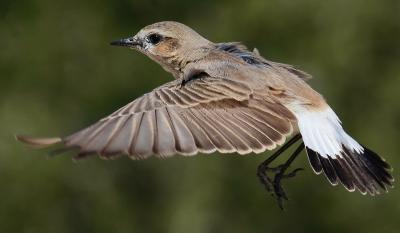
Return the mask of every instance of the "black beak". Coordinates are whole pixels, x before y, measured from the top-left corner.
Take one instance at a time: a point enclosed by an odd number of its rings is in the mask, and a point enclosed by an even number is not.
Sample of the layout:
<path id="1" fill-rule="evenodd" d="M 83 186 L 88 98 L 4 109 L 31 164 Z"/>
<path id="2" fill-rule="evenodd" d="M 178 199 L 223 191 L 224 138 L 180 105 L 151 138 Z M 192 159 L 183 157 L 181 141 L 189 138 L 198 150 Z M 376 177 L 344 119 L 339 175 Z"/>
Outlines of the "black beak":
<path id="1" fill-rule="evenodd" d="M 132 37 L 130 38 L 122 39 L 114 41 L 111 42 L 110 45 L 117 46 L 133 47 L 138 46 L 142 46 L 141 40 L 140 42 L 137 38 L 133 37 Z"/>

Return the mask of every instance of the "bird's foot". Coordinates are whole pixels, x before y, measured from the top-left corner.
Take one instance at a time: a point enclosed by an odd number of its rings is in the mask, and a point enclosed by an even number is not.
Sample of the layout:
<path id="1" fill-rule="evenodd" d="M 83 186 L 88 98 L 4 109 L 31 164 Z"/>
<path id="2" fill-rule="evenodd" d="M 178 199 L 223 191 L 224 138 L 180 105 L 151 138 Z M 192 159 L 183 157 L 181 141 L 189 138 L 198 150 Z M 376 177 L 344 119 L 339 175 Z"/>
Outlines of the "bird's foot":
<path id="1" fill-rule="evenodd" d="M 283 164 L 276 167 L 268 167 L 263 165 L 265 164 L 261 164 L 258 168 L 258 170 L 257 174 L 261 182 L 265 187 L 268 192 L 276 199 L 280 208 L 283 209 L 283 204 L 284 200 L 288 200 L 288 198 L 281 184 L 282 180 L 294 177 L 299 171 L 303 170 L 302 168 L 298 168 L 289 173 L 285 174 L 285 173 L 288 168 L 287 164 Z M 275 174 L 274 178 L 272 179 L 268 176 L 268 172 Z"/>

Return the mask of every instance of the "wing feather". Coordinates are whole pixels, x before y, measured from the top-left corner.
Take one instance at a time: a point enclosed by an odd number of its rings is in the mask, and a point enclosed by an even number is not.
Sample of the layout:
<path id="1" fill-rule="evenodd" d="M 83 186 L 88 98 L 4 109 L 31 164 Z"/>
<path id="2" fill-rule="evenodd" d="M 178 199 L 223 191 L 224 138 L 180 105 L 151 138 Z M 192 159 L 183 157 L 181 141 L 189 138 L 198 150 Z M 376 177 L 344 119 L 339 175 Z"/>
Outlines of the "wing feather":
<path id="1" fill-rule="evenodd" d="M 189 112 L 190 116 L 197 124 L 200 128 L 204 129 L 204 131 L 216 147 L 219 152 L 224 153 L 231 153 L 235 151 L 236 151 L 236 147 L 232 145 L 230 141 L 226 139 L 223 133 L 215 127 L 215 125 L 211 119 L 209 118 L 204 114 L 197 109 L 191 109 L 187 112 Z"/>
<path id="2" fill-rule="evenodd" d="M 114 138 L 111 139 L 107 147 L 104 149 L 102 154 L 106 155 L 110 155 L 108 156 L 103 156 L 106 157 L 111 157 L 119 153 L 128 154 L 129 154 L 129 150 L 132 139 L 134 135 L 134 129 L 135 123 L 134 125 L 135 120 L 135 118 L 137 122 L 139 118 L 139 116 L 135 115 L 129 115 L 126 120 L 123 124 L 121 124 L 119 129 L 115 134 Z"/>
<path id="3" fill-rule="evenodd" d="M 225 119 L 223 119 L 214 111 L 206 111 L 208 112 L 204 112 L 204 114 L 209 122 L 213 125 L 214 128 L 220 132 L 223 136 L 236 150 L 239 154 L 246 154 L 251 152 L 251 147 L 240 137 L 238 133 L 234 132 L 236 131 L 236 126 L 232 124 L 228 124 L 224 123 Z"/>
<path id="4" fill-rule="evenodd" d="M 262 143 L 257 139 L 260 135 L 259 136 L 258 131 L 253 130 L 247 126 L 243 124 L 242 123 L 242 122 L 233 117 L 233 115 L 221 106 L 215 113 L 219 118 L 222 121 L 226 123 L 223 125 L 227 125 L 242 142 L 247 145 L 251 152 L 252 151 L 258 153 L 265 151 L 265 149 Z"/>
<path id="5" fill-rule="evenodd" d="M 154 148 L 154 153 L 159 156 L 162 157 L 168 156 L 172 155 L 176 153 L 175 141 L 175 137 L 170 122 L 168 114 L 167 116 L 166 108 L 155 109 L 156 117 L 156 134 Z"/>
<path id="6" fill-rule="evenodd" d="M 155 116 L 154 111 L 150 111 L 152 112 L 144 112 L 142 118 L 134 143 L 132 143 L 131 149 L 131 153 L 141 159 L 149 156 L 153 153 L 154 137 L 155 130 L 154 128 L 154 124 Z"/>
<path id="7" fill-rule="evenodd" d="M 254 92 L 246 84 L 227 79 L 207 77 L 189 82 L 183 86 L 181 80 L 176 80 L 166 84 L 140 97 L 89 127 L 62 139 L 66 148 L 79 147 L 79 152 L 76 158 L 81 158 L 91 154 L 97 154 L 106 159 L 113 158 L 121 154 L 126 154 L 135 159 L 144 159 L 154 154 L 159 157 L 166 157 L 176 154 L 193 155 L 199 152 L 210 153 L 217 151 L 224 153 L 234 153 L 247 154 L 251 152 L 261 153 L 267 149 L 270 150 L 283 143 L 287 136 L 292 133 L 293 129 L 292 125 L 295 121 L 291 112 L 271 97 L 265 97 Z"/>
<path id="8" fill-rule="evenodd" d="M 168 115 L 168 119 L 170 122 L 171 128 L 174 135 L 175 141 L 175 147 L 178 152 L 184 155 L 193 155 L 197 153 L 198 151 L 198 146 L 200 150 L 204 148 L 195 142 L 195 138 L 188 126 L 188 124 L 185 124 L 182 119 L 181 116 L 173 111 L 169 111 L 167 107 L 165 110 Z M 202 137 L 207 136 L 203 134 L 205 133 L 200 133 L 202 134 L 196 137 L 204 136 Z"/>

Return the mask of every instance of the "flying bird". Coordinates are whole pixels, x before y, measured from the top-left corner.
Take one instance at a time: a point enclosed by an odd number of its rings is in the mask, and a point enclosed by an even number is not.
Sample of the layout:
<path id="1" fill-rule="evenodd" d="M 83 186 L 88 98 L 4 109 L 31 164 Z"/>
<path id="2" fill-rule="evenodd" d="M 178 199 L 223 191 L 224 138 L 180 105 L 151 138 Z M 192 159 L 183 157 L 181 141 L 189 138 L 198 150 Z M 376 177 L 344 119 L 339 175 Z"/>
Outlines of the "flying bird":
<path id="1" fill-rule="evenodd" d="M 176 154 L 191 156 L 200 153 L 237 153 L 242 154 L 259 153 L 282 146 L 258 167 L 257 174 L 264 187 L 277 199 L 280 208 L 287 197 L 281 185 L 281 179 L 295 176 L 300 169 L 287 172 L 290 165 L 305 147 L 311 167 L 316 174 L 324 173 L 329 182 L 333 185 L 341 184 L 349 191 L 357 190 L 363 194 L 375 195 L 388 190 L 393 184 L 394 180 L 390 173 L 391 167 L 387 162 L 371 150 L 360 144 L 345 132 L 338 117 L 322 96 L 306 83 L 310 75 L 290 65 L 269 61 L 262 57 L 256 49 L 252 51 L 240 43 L 235 42 L 223 43 L 212 43 L 187 26 L 177 22 L 166 21 L 157 23 L 144 27 L 135 36 L 111 42 L 111 45 L 122 46 L 141 52 L 159 64 L 176 79 L 147 93 L 90 126 L 66 137 L 38 138 L 23 136 L 16 136 L 18 140 L 34 146 L 45 147 L 55 144 L 61 144 L 63 149 L 78 148 L 77 159 L 96 154 L 108 160 L 124 154 L 133 159 L 145 159 L 152 155 L 159 157 L 169 157 Z M 270 165 L 277 157 L 302 138 L 302 141 L 285 163 L 274 167 Z M 291 139 L 285 142 L 292 135 Z"/>

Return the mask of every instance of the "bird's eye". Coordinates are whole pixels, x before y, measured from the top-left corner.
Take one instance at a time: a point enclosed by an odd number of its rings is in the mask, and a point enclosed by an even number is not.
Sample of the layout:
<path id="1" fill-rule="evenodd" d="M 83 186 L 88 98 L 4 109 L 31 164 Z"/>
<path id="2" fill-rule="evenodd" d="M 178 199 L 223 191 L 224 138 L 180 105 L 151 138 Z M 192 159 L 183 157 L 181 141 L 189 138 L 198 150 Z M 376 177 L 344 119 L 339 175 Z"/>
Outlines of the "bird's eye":
<path id="1" fill-rule="evenodd" d="M 152 44 L 155 45 L 159 43 L 162 39 L 163 37 L 161 35 L 154 33 L 155 34 L 151 34 L 147 36 L 147 41 Z"/>

